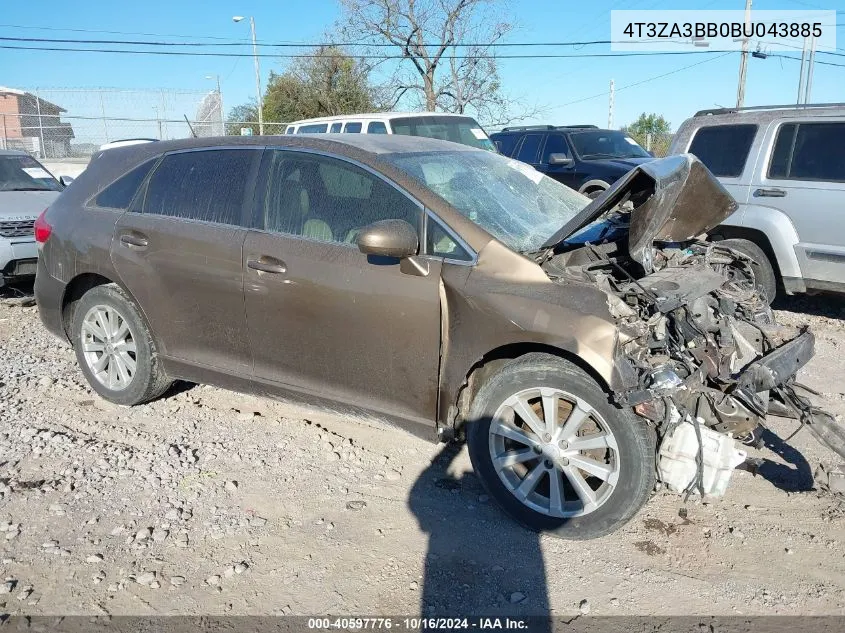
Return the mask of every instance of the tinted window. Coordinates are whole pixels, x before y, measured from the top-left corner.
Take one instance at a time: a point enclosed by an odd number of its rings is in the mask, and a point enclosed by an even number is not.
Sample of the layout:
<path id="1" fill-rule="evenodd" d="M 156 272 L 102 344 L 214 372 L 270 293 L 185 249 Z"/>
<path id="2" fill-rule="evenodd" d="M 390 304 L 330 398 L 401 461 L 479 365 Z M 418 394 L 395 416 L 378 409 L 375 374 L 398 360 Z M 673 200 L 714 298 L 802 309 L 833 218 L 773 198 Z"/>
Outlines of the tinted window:
<path id="1" fill-rule="evenodd" d="M 490 138 L 494 139 L 497 148 L 503 155 L 512 156 L 518 141 L 521 137 L 519 135 L 511 134 L 494 135 Z"/>
<path id="2" fill-rule="evenodd" d="M 797 129 L 797 124 L 788 124 L 781 126 L 778 132 L 769 167 L 768 176 L 774 178 L 783 178 L 787 177 L 791 157 L 795 139 L 795 133 Z"/>
<path id="3" fill-rule="evenodd" d="M 477 122 L 472 117 L 465 117 L 426 115 L 393 119 L 391 125 L 394 134 L 434 138 L 459 143 L 492 151 L 494 147 L 487 135 Z"/>
<path id="4" fill-rule="evenodd" d="M 336 122 L 331 124 L 330 131 L 332 133 L 340 133 L 342 128 L 342 122 Z"/>
<path id="5" fill-rule="evenodd" d="M 539 150 L 543 138 L 543 134 L 526 134 L 518 152 L 516 159 L 526 163 L 536 163 Z"/>
<path id="6" fill-rule="evenodd" d="M 296 130 L 294 126 L 290 126 L 286 128 L 285 134 L 294 134 Z"/>
<path id="7" fill-rule="evenodd" d="M 547 139 L 543 153 L 542 163 L 547 164 L 549 161 L 549 156 L 552 154 L 564 154 L 568 156 L 570 155 L 567 143 L 563 135 L 559 134 L 550 134 Z"/>
<path id="8" fill-rule="evenodd" d="M 845 146 L 845 122 L 839 123 L 802 123 L 798 125 L 788 177 L 795 179 L 820 180 L 835 182 L 845 182 L 845 159 L 842 154 Z"/>
<path id="9" fill-rule="evenodd" d="M 386 126 L 384 122 L 377 121 L 375 122 L 369 122 L 367 132 L 370 134 L 387 134 L 387 130 Z"/>
<path id="10" fill-rule="evenodd" d="M 313 133 L 326 133 L 328 128 L 327 122 L 322 124 L 317 124 L 301 125 L 297 131 L 298 134 Z"/>
<path id="11" fill-rule="evenodd" d="M 349 122 L 345 124 L 344 133 L 360 133 L 363 125 L 359 122 Z"/>
<path id="12" fill-rule="evenodd" d="M 609 158 L 647 158 L 651 156 L 640 145 L 624 132 L 611 130 L 586 130 L 570 132 L 569 139 L 580 158 L 587 160 Z"/>
<path id="13" fill-rule="evenodd" d="M 748 124 L 735 125 L 713 126 L 700 128 L 696 133 L 693 138 L 688 151 L 698 157 L 710 170 L 715 176 L 730 177 L 736 177 L 741 175 L 757 130 L 757 126 Z"/>
<path id="14" fill-rule="evenodd" d="M 358 231 L 370 223 L 386 219 L 404 219 L 419 229 L 420 211 L 416 204 L 383 180 L 353 165 L 341 160 L 286 151 L 274 151 L 270 164 L 264 207 L 264 227 L 269 230 L 303 236 L 315 240 L 354 244 Z"/>
<path id="15" fill-rule="evenodd" d="M 172 154 L 165 157 L 150 178 L 143 206 L 144 212 L 204 221 L 237 225 L 241 223 L 241 211 L 248 177 L 256 151 L 247 149 L 228 149 L 224 150 L 207 150 Z"/>
<path id="16" fill-rule="evenodd" d="M 439 223 L 429 219 L 427 231 L 427 245 L 426 252 L 431 255 L 461 261 L 471 261 L 471 257 Z"/>
<path id="17" fill-rule="evenodd" d="M 138 189 L 154 165 L 156 161 L 152 160 L 145 163 L 129 172 L 104 189 L 95 199 L 94 204 L 99 207 L 122 209 L 128 208 Z"/>

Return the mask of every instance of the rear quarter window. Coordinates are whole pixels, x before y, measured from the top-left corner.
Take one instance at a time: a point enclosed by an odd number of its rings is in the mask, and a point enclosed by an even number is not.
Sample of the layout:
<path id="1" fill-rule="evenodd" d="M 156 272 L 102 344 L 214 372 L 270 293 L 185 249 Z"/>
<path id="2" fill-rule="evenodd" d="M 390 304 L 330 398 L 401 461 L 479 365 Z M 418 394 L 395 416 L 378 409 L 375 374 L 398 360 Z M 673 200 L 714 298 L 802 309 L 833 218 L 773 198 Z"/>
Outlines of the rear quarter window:
<path id="1" fill-rule="evenodd" d="M 153 159 L 135 168 L 108 186 L 94 198 L 94 205 L 98 207 L 118 209 L 124 210 L 128 208 L 139 188 L 155 164 L 157 159 Z"/>
<path id="2" fill-rule="evenodd" d="M 758 128 L 756 124 L 737 124 L 700 127 L 694 135 L 687 151 L 693 154 L 707 166 L 713 174 L 719 177 L 739 177 L 742 173 Z"/>

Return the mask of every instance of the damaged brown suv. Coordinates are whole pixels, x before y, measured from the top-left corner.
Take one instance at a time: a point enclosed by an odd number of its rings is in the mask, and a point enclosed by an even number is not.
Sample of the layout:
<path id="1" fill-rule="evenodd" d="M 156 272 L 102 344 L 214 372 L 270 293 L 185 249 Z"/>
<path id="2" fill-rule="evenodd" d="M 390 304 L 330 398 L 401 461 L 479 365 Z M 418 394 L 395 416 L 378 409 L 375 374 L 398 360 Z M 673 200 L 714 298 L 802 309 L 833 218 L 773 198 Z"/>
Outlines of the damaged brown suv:
<path id="1" fill-rule="evenodd" d="M 842 430 L 795 389 L 794 374 L 813 354 L 812 333 L 778 325 L 755 287 L 754 262 L 742 253 L 703 240 L 703 233 L 734 211 L 735 202 L 694 156 L 677 156 L 638 166 L 593 202 L 519 162 L 481 150 L 430 139 L 372 135 L 174 140 L 103 152 L 35 223 L 40 250 L 35 296 L 46 328 L 72 344 L 91 388 L 112 402 L 131 406 L 160 396 L 176 378 L 373 413 L 420 433 L 466 440 L 478 477 L 506 512 L 527 526 L 572 539 L 606 535 L 632 517 L 645 502 L 658 478 L 675 491 L 722 495 L 732 469 L 746 457 L 733 438 L 752 442 L 767 413 L 798 417 L 826 442 L 841 450 Z"/>

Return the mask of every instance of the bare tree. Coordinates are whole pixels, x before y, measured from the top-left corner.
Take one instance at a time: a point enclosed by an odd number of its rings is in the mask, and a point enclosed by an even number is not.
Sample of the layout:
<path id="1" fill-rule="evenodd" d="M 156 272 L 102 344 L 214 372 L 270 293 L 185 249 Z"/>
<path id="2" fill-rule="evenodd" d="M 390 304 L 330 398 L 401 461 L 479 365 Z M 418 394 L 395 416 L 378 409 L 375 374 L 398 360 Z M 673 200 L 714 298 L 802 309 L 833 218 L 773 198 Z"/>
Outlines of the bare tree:
<path id="1" fill-rule="evenodd" d="M 514 28 L 513 24 L 496 16 L 499 0 L 340 0 L 343 10 L 340 30 L 345 40 L 370 53 L 402 55 L 389 83 L 393 93 L 392 107 L 401 102 L 410 102 L 427 110 L 474 114 L 485 123 L 501 123 L 531 115 L 519 102 L 507 98 L 502 89 L 494 45 L 502 41 Z"/>

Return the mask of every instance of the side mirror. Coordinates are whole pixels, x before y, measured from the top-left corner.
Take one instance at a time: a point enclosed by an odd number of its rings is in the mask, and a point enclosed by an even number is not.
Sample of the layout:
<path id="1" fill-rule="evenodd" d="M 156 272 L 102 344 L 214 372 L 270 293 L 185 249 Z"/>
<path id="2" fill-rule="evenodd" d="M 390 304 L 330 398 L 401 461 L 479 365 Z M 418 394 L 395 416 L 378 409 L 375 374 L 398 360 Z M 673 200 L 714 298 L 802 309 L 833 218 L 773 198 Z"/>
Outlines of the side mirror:
<path id="1" fill-rule="evenodd" d="M 74 181 L 74 177 L 68 176 L 62 175 L 64 176 L 60 176 L 59 181 L 64 187 L 66 187 L 71 183 Z"/>
<path id="2" fill-rule="evenodd" d="M 551 153 L 549 157 L 548 161 L 550 165 L 561 166 L 570 166 L 574 164 L 574 159 L 570 158 L 570 157 L 563 153 Z"/>
<path id="3" fill-rule="evenodd" d="M 412 225 L 403 220 L 392 219 L 375 222 L 361 229 L 356 239 L 359 250 L 363 253 L 369 255 L 401 259 L 412 256 L 417 254 L 419 247 L 419 238 L 417 232 Z"/>

